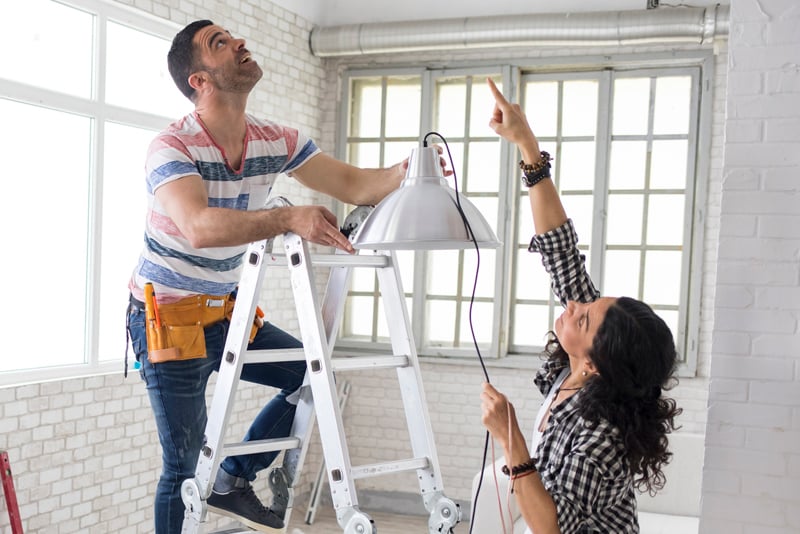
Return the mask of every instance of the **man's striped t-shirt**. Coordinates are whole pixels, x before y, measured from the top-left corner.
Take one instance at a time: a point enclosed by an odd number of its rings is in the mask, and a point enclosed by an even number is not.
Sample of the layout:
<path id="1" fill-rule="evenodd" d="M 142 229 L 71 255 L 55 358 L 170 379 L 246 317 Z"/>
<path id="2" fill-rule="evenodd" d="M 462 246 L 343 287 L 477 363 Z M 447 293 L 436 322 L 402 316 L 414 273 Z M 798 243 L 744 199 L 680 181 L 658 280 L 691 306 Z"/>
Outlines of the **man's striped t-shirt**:
<path id="1" fill-rule="evenodd" d="M 161 132 L 150 145 L 145 166 L 148 204 L 143 249 L 130 283 L 132 295 L 142 300 L 144 283 L 152 282 L 161 302 L 171 302 L 192 294 L 224 295 L 233 291 L 239 281 L 243 254 L 248 245 L 197 249 L 192 247 L 155 198 L 154 192 L 164 184 L 192 175 L 200 175 L 207 192 L 209 206 L 245 210 L 262 210 L 278 174 L 293 172 L 320 151 L 314 142 L 296 130 L 246 115 L 247 130 L 242 158 L 235 172 L 226 160 L 223 151 L 215 143 L 195 112 L 191 113 Z"/>

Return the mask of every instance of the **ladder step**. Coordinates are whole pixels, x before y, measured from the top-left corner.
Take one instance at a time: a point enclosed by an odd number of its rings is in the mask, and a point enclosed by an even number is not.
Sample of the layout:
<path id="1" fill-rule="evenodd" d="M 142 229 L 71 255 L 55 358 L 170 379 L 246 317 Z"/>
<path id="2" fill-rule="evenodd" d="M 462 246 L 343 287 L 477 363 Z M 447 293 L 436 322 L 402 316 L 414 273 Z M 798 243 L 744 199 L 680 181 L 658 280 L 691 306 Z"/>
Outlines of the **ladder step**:
<path id="1" fill-rule="evenodd" d="M 299 448 L 301 445 L 301 440 L 297 438 L 290 437 L 284 438 L 268 439 L 226 444 L 223 446 L 224 456 L 237 456 L 264 452 L 273 451 L 280 451 Z"/>
<path id="2" fill-rule="evenodd" d="M 353 479 L 365 478 L 394 473 L 428 468 L 430 465 L 429 459 L 425 457 L 396 461 L 372 464 L 350 468 Z"/>
<path id="3" fill-rule="evenodd" d="M 366 267 L 379 268 L 391 266 L 391 257 L 384 255 L 369 255 L 327 254 L 310 255 L 310 260 L 315 267 Z M 263 260 L 266 265 L 271 266 L 286 266 L 288 262 L 286 256 L 265 255 Z"/>
<path id="4" fill-rule="evenodd" d="M 350 371 L 406 367 L 410 364 L 407 355 L 369 355 L 367 356 L 352 356 L 332 358 L 331 364 L 334 371 Z M 305 359 L 304 349 L 281 349 L 279 350 L 259 350 L 247 351 L 245 357 L 245 363 L 272 363 L 288 361 L 301 361 Z"/>
<path id="5" fill-rule="evenodd" d="M 410 363 L 407 355 L 374 355 L 372 356 L 356 356 L 332 358 L 331 364 L 334 371 L 349 371 L 407 367 Z"/>
<path id="6" fill-rule="evenodd" d="M 296 349 L 285 349 L 263 350 L 248 350 L 245 354 L 245 363 L 274 363 L 290 361 L 300 361 L 305 360 L 305 351 L 301 348 Z"/>

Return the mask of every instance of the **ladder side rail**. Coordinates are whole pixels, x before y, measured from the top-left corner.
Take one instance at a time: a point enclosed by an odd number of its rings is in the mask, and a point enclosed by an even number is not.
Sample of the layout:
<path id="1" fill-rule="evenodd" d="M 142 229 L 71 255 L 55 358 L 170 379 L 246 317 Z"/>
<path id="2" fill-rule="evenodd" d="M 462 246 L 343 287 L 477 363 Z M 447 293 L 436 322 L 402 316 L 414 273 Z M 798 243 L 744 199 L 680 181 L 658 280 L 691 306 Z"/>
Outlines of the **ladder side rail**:
<path id="1" fill-rule="evenodd" d="M 340 511 L 358 506 L 357 495 L 351 472 L 350 458 L 341 414 L 338 403 L 333 402 L 337 397 L 332 367 L 330 363 L 330 348 L 321 315 L 321 311 L 313 277 L 307 243 L 294 233 L 286 233 L 284 238 L 292 285 L 297 306 L 298 320 L 309 366 L 308 375 L 314 398 L 321 443 L 328 472 L 329 485 L 337 515 L 342 525 Z"/>
<path id="2" fill-rule="evenodd" d="M 317 510 L 322 493 L 322 488 L 326 471 L 325 459 L 323 457 L 316 475 L 309 499 L 305 519 L 305 524 L 312 525 L 315 519 Z M 344 380 L 338 389 L 338 400 L 340 412 L 344 412 L 350 394 L 351 386 L 350 381 Z"/>
<path id="3" fill-rule="evenodd" d="M 11 534 L 23 534 L 23 529 L 20 512 L 13 480 L 9 457 L 6 450 L 0 450 L 0 478 L 2 482 L 3 491 L 9 518 L 11 530 Z"/>
<path id="4" fill-rule="evenodd" d="M 352 267 L 348 266 L 337 266 L 331 268 L 322 304 L 322 316 L 327 343 L 330 347 L 334 346 L 341 324 L 343 318 L 344 306 L 352 276 Z M 347 253 L 337 250 L 337 255 L 347 255 Z M 312 256 L 310 261 L 316 265 L 314 256 Z"/>
<path id="5" fill-rule="evenodd" d="M 289 436 L 298 439 L 301 446 L 284 450 L 283 460 L 280 468 L 275 468 L 270 472 L 269 483 L 273 496 L 272 503 L 270 507 L 275 513 L 283 517 L 285 525 L 289 524 L 294 505 L 294 487 L 302 472 L 308 450 L 308 446 L 313 430 L 316 417 L 316 411 L 307 371 L 303 384 L 297 392 L 298 402 Z"/>
<path id="6" fill-rule="evenodd" d="M 389 251 L 383 253 L 391 257 L 391 265 L 377 270 L 382 298 L 389 328 L 393 353 L 407 356 L 410 365 L 396 369 L 414 458 L 426 457 L 428 461 L 427 466 L 417 469 L 419 486 L 425 507 L 430 513 L 428 525 L 430 534 L 452 532 L 453 528 L 461 519 L 461 513 L 454 501 L 444 496 L 444 487 L 424 390 L 419 361 L 408 315 L 395 252 Z"/>
<path id="7" fill-rule="evenodd" d="M 206 497 L 210 494 L 210 475 L 218 467 L 224 453 L 223 440 L 235 399 L 236 389 L 244 362 L 250 334 L 263 281 L 263 257 L 272 247 L 272 238 L 250 244 L 244 258 L 244 266 L 226 340 L 222 359 L 209 412 L 206 437 L 207 442 L 199 461 L 196 474 L 209 489 L 202 494 Z"/>
<path id="8" fill-rule="evenodd" d="M 410 365 L 397 369 L 400 391 L 404 406 L 412 448 L 414 457 L 426 457 L 430 459 L 429 467 L 419 474 L 421 491 L 425 493 L 442 489 L 443 485 L 425 397 L 419 363 L 414 341 L 411 337 L 411 330 L 395 254 L 390 252 L 392 259 L 391 265 L 378 270 L 379 283 L 388 325 L 393 353 L 407 356 Z"/>

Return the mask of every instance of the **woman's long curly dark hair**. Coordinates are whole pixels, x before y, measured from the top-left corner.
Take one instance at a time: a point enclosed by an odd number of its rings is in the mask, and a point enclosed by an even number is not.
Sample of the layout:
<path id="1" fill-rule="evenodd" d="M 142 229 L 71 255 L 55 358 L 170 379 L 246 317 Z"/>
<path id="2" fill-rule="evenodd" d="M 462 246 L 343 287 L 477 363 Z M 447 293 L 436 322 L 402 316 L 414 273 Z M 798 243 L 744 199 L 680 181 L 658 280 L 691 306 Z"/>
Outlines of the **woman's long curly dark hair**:
<path id="1" fill-rule="evenodd" d="M 677 382 L 674 373 L 677 355 L 671 331 L 661 318 L 644 302 L 621 296 L 609 309 L 593 340 L 589 355 L 598 371 L 586 384 L 578 400 L 578 409 L 581 416 L 592 425 L 605 420 L 618 429 L 626 451 L 626 459 L 634 476 L 634 485 L 638 489 L 652 494 L 663 488 L 666 481 L 662 468 L 671 460 L 672 453 L 668 451 L 668 434 L 676 429 L 675 419 L 682 411 L 673 399 L 663 396 L 662 391 L 671 389 Z M 544 350 L 550 360 L 568 362 L 568 355 L 554 336 Z"/>

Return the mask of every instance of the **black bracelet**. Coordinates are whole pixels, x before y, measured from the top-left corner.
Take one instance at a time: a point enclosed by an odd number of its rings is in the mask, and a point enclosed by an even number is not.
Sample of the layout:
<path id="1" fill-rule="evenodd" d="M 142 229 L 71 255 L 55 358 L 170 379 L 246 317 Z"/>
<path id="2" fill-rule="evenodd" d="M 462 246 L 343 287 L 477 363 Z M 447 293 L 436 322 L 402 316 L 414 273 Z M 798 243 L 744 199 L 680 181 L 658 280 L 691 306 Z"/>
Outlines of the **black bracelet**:
<path id="1" fill-rule="evenodd" d="M 520 168 L 523 172 L 522 178 L 523 186 L 532 187 L 542 180 L 551 176 L 550 172 L 552 159 L 549 153 L 543 150 L 540 154 L 541 160 L 534 164 L 527 164 L 522 159 L 519 163 Z"/>
<path id="2" fill-rule="evenodd" d="M 502 473 L 508 476 L 516 476 L 520 474 L 532 471 L 536 471 L 536 466 L 532 458 L 527 461 L 527 462 L 514 466 L 509 470 L 508 465 L 503 465 L 501 469 Z"/>

